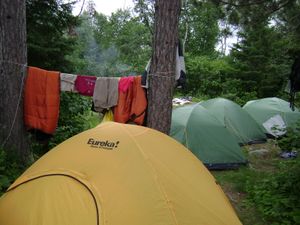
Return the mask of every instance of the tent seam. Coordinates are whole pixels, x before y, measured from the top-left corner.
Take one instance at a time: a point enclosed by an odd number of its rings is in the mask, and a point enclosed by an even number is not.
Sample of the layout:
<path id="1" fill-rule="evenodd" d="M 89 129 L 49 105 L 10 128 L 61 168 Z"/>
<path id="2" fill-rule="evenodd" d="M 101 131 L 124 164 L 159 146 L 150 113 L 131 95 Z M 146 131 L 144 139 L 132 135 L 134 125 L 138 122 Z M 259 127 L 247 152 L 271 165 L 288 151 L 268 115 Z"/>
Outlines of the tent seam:
<path id="1" fill-rule="evenodd" d="M 151 169 L 153 174 L 154 174 L 155 178 L 155 182 L 158 188 L 163 196 L 165 202 L 168 207 L 169 210 L 172 218 L 173 218 L 174 222 L 174 224 L 179 225 L 179 224 L 176 217 L 174 210 L 171 204 L 166 192 L 163 187 L 159 181 L 159 177 L 157 174 L 155 169 L 150 161 L 148 156 L 145 153 L 140 146 L 133 137 L 128 131 L 128 130 L 124 128 L 126 127 L 122 127 L 123 131 L 124 129 L 127 134 L 128 134 L 130 138 L 136 145 L 138 149 L 141 153 L 141 154 L 144 158 Z"/>

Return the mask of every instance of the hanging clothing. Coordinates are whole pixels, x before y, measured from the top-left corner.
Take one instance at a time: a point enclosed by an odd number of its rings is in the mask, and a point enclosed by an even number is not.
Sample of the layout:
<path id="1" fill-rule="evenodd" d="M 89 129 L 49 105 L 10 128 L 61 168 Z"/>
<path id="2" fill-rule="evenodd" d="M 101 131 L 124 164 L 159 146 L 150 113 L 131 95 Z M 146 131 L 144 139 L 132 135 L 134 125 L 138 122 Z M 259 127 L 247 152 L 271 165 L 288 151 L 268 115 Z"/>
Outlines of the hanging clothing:
<path id="1" fill-rule="evenodd" d="M 175 70 L 175 75 L 176 87 L 184 88 L 186 83 L 186 73 L 185 62 L 181 43 L 179 40 L 179 43 L 176 49 Z M 147 88 L 148 88 L 148 76 L 150 72 L 151 58 L 148 62 L 142 75 L 142 82 L 141 80 L 142 87 Z"/>
<path id="2" fill-rule="evenodd" d="M 24 120 L 25 124 L 28 129 L 36 129 L 48 134 L 53 134 L 57 126 L 59 114 L 60 94 L 60 77 L 59 72 L 53 71 L 48 71 L 34 67 L 29 67 L 25 85 L 24 104 Z"/>
<path id="3" fill-rule="evenodd" d="M 96 81 L 94 92 L 93 96 L 94 110 L 98 112 L 102 112 L 104 109 L 108 109 L 118 104 L 118 92 L 119 78 L 115 77 L 98 77 Z"/>
<path id="4" fill-rule="evenodd" d="M 111 109 L 105 112 L 102 120 L 101 123 L 106 122 L 114 121 L 113 114 L 113 113 Z"/>
<path id="5" fill-rule="evenodd" d="M 97 77 L 93 76 L 86 76 L 78 75 L 75 81 L 75 87 L 79 94 L 86 96 L 93 96 L 95 85 Z"/>
<path id="6" fill-rule="evenodd" d="M 136 76 L 138 77 L 135 77 L 133 85 L 133 96 L 130 115 L 130 120 L 139 125 L 143 125 L 147 107 L 147 100 L 145 90 L 142 88 L 141 83 L 141 76 Z"/>
<path id="7" fill-rule="evenodd" d="M 118 102 L 117 106 L 114 109 L 114 121 L 122 123 L 133 122 L 139 125 L 141 125 L 144 123 L 145 113 L 147 106 L 147 102 L 145 90 L 141 87 L 141 76 L 137 76 L 136 78 L 135 76 L 131 86 L 128 86 L 128 88 L 126 92 L 119 91 L 119 95 Z M 119 84 L 119 86 L 122 80 L 123 79 L 130 79 L 127 77 L 122 77 Z"/>
<path id="8" fill-rule="evenodd" d="M 119 84 L 119 91 L 126 92 L 132 85 L 134 80 L 134 76 L 127 76 L 129 77 L 124 77 L 120 79 Z"/>
<path id="9" fill-rule="evenodd" d="M 120 84 L 124 83 L 128 83 L 128 82 L 124 80 L 128 79 L 132 79 L 128 77 L 122 77 L 119 82 L 118 102 L 116 108 L 115 106 L 113 111 L 114 113 L 114 121 L 117 122 L 121 123 L 125 123 L 129 120 L 130 116 L 131 108 L 131 103 L 133 96 L 133 85 L 128 86 L 127 90 L 126 92 L 120 91 L 123 88 L 120 88 Z"/>
<path id="10" fill-rule="evenodd" d="M 60 90 L 63 92 L 78 92 L 75 88 L 75 83 L 77 76 L 77 75 L 70 74 L 66 73 L 61 73 L 60 76 Z"/>

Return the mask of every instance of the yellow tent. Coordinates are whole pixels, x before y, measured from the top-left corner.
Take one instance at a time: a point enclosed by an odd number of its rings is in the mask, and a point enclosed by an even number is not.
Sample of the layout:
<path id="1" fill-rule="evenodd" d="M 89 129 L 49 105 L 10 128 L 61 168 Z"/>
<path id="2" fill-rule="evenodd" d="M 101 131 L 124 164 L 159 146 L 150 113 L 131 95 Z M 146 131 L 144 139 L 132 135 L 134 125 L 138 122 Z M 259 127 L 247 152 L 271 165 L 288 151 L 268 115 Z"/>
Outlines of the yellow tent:
<path id="1" fill-rule="evenodd" d="M 195 156 L 183 146 L 167 136 L 154 130 L 140 126 L 119 124 L 112 122 L 106 122 L 99 126 L 70 138 L 50 151 L 30 167 L 22 176 L 17 179 L 0 199 L 0 225 L 7 225 L 220 225 L 230 225 L 241 224 L 228 200 L 209 172 Z"/>

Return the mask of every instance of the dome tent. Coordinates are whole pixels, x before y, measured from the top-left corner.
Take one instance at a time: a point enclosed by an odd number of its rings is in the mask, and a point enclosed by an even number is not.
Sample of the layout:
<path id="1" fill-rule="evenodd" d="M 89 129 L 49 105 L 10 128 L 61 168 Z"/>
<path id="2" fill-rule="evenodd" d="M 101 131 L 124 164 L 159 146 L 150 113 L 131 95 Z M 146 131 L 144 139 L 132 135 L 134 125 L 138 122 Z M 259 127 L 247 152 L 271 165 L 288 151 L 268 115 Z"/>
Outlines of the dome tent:
<path id="1" fill-rule="evenodd" d="M 0 224 L 11 225 L 51 225 L 55 224 L 64 225 L 104 225 L 108 224 L 113 225 L 128 224 L 132 225 L 185 224 L 193 225 L 206 224 L 216 225 L 221 224 L 241 224 L 228 200 L 209 172 L 196 157 L 195 157 L 180 144 L 162 133 L 145 127 L 107 122 L 99 126 L 70 138 L 50 151 L 36 162 L 17 179 L 0 199 Z"/>
<path id="2" fill-rule="evenodd" d="M 239 144 L 250 144 L 255 143 L 262 142 L 266 141 L 266 136 L 263 130 L 259 124 L 244 110 L 237 104 L 227 99 L 221 98 L 216 98 L 205 101 L 198 103 L 204 107 L 221 122 L 236 139 Z"/>
<path id="3" fill-rule="evenodd" d="M 241 164 L 245 164 L 246 160 L 239 145 L 237 143 L 235 139 L 223 125 L 206 109 L 198 103 L 199 104 L 189 105 L 174 109 L 172 115 L 172 119 L 170 135 L 175 139 L 184 145 L 190 150 L 210 169 L 220 169 L 235 168 Z"/>
<path id="4" fill-rule="evenodd" d="M 291 110 L 289 102 L 275 97 L 270 98 L 265 98 L 256 100 L 248 101 L 242 108 L 247 111 L 258 123 L 264 130 L 268 135 L 273 136 L 280 136 L 286 132 L 279 132 L 273 129 L 273 127 L 278 127 L 284 129 L 288 127 L 293 127 L 298 120 L 300 120 L 300 112 L 296 107 L 294 112 Z"/>

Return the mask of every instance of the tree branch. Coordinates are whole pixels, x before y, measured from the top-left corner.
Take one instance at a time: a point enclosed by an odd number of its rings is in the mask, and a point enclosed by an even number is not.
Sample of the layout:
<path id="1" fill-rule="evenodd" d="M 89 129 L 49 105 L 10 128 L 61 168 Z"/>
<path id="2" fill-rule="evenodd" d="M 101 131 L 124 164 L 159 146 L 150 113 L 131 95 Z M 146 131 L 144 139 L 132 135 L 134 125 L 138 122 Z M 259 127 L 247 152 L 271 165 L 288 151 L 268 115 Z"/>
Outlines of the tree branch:
<path id="1" fill-rule="evenodd" d="M 236 7 L 243 7 L 247 6 L 256 5 L 262 4 L 266 2 L 271 2 L 268 0 L 264 0 L 256 1 L 249 3 L 243 3 L 237 4 L 229 2 L 222 0 L 218 0 L 220 4 L 221 3 L 226 5 L 230 5 Z"/>

